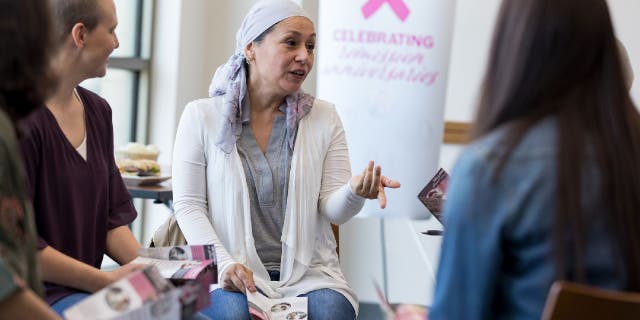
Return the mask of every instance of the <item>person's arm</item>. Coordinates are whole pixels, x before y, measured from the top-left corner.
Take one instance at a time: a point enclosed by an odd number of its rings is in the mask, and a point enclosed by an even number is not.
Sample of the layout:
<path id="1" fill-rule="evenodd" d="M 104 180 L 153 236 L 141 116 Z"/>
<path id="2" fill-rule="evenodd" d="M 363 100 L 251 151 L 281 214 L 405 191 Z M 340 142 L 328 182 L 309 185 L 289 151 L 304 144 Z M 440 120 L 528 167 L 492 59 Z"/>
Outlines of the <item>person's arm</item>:
<path id="1" fill-rule="evenodd" d="M 125 185 L 115 162 L 113 146 L 113 129 L 111 119 L 111 109 L 107 107 L 109 114 L 107 126 L 109 132 L 105 132 L 108 149 L 105 155 L 109 168 L 108 230 L 106 240 L 106 254 L 121 265 L 127 264 L 138 256 L 137 251 L 141 246 L 129 228 L 129 226 L 135 219 L 137 215 L 131 196 Z"/>
<path id="2" fill-rule="evenodd" d="M 8 263 L 6 263 L 2 255 L 4 251 L 0 250 L 0 319 L 59 319 L 57 316 L 41 298 L 29 288 L 25 284 L 24 280 L 17 276 Z M 5 248 L 5 250 L 11 249 L 3 246 L 0 242 L 0 249 Z M 2 146 L 0 140 L 0 155 Z"/>
<path id="3" fill-rule="evenodd" d="M 108 255 L 117 262 L 122 265 L 127 264 L 138 256 L 137 251 L 141 246 L 134 236 L 129 227 L 125 225 L 126 226 L 120 226 L 110 230 L 107 234 L 106 249 Z"/>
<path id="4" fill-rule="evenodd" d="M 227 268 L 236 263 L 219 240 L 208 216 L 207 182 L 206 173 L 207 161 L 205 153 L 204 129 L 200 120 L 205 116 L 199 114 L 195 103 L 190 103 L 185 108 L 180 120 L 176 135 L 173 157 L 172 176 L 174 207 L 177 222 L 186 239 L 189 244 L 213 244 L 215 248 L 219 274 L 219 283 L 223 283 L 222 278 Z"/>
<path id="5" fill-rule="evenodd" d="M 381 170 L 379 166 L 374 168 L 373 162 L 369 163 L 362 174 L 351 177 L 349 157 L 345 134 L 340 118 L 334 109 L 331 114 L 332 136 L 330 145 L 323 163 L 322 183 L 319 200 L 319 211 L 333 224 L 343 224 L 358 213 L 362 208 L 366 199 L 379 199 L 383 209 L 386 205 L 386 196 L 384 192 L 385 187 L 398 188 L 400 184 L 381 175 Z"/>
<path id="6" fill-rule="evenodd" d="M 46 302 L 45 302 L 32 291 L 26 288 L 17 290 L 7 298 L 0 301 L 0 319 L 20 319 L 24 320 L 55 319 L 61 319 L 49 306 Z"/>
<path id="7" fill-rule="evenodd" d="M 144 266 L 136 265 L 125 265 L 112 271 L 102 271 L 94 267 L 72 258 L 55 249 L 50 246 L 47 246 L 39 252 L 43 280 L 49 282 L 81 290 L 92 293 L 97 291 L 109 284 L 125 276 L 129 273 L 134 271 L 141 270 Z"/>
<path id="8" fill-rule="evenodd" d="M 447 199 L 443 213 L 445 227 L 433 303 L 429 311 L 429 320 L 446 319 L 487 319 L 492 318 L 491 310 L 503 258 L 501 247 L 502 225 L 499 221 L 503 208 L 500 204 L 507 200 L 497 197 L 498 192 L 491 179 L 492 170 L 487 169 L 492 167 L 471 154 L 462 156 L 452 173 L 447 192 Z M 465 302 L 462 308 L 460 302 Z"/>
<path id="9" fill-rule="evenodd" d="M 340 119 L 335 110 L 331 110 L 331 118 L 329 122 L 331 126 L 331 141 L 323 163 L 322 182 L 319 198 L 319 212 L 325 216 L 331 223 L 339 225 L 347 221 L 359 212 L 364 205 L 365 198 L 357 195 L 352 188 L 349 182 L 351 177 L 351 168 L 347 143 L 345 133 Z"/>

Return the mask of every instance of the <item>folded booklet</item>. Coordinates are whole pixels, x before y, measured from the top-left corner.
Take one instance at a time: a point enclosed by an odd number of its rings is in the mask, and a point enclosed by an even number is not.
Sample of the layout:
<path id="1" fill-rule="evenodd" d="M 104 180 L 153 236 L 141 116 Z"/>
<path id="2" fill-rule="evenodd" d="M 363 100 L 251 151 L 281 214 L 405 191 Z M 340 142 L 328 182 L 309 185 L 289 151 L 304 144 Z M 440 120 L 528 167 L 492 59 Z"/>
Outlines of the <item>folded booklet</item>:
<path id="1" fill-rule="evenodd" d="M 65 319 L 73 320 L 96 319 L 134 319 L 138 320 L 153 319 L 179 319 L 181 314 L 181 305 L 179 300 L 183 290 L 176 288 L 167 280 L 162 277 L 157 268 L 150 266 L 141 271 L 134 272 L 123 278 L 100 290 L 68 309 L 64 313 Z"/>
<path id="2" fill-rule="evenodd" d="M 418 199 L 423 203 L 436 219 L 442 223 L 442 219 L 441 215 L 443 206 L 446 199 L 446 191 L 449 177 L 447 173 L 444 169 L 440 168 L 435 175 L 421 191 L 418 195 Z"/>
<path id="3" fill-rule="evenodd" d="M 147 248 L 141 248 L 138 252 L 139 256 L 130 263 L 137 264 L 141 264 L 152 265 L 158 268 L 160 275 L 164 278 L 170 280 L 172 284 L 181 288 L 184 294 L 180 297 L 183 308 L 182 312 L 183 316 L 192 314 L 210 305 L 209 289 L 211 284 L 217 283 L 217 268 L 215 254 L 215 250 L 213 245 L 195 245 L 193 246 L 182 246 Z"/>
<path id="4" fill-rule="evenodd" d="M 247 297 L 249 305 L 249 311 L 254 319 L 269 320 L 285 320 L 308 319 L 307 310 L 307 305 L 308 299 L 305 297 L 294 297 L 279 299 L 270 299 L 258 291 L 254 292 L 256 293 L 247 292 Z"/>

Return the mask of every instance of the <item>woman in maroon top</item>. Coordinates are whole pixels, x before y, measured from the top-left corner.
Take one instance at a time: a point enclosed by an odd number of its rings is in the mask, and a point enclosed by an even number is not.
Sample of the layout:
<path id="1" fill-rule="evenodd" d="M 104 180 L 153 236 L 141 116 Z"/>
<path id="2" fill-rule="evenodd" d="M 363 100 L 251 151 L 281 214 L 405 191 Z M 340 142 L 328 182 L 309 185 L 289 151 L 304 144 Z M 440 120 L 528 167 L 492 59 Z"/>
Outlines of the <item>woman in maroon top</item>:
<path id="1" fill-rule="evenodd" d="M 26 133 L 21 142 L 35 213 L 46 298 L 47 302 L 59 313 L 87 296 L 139 267 L 126 264 L 136 257 L 139 244 L 127 226 L 137 215 L 130 196 L 123 183 L 114 161 L 111 110 L 106 101 L 95 94 L 77 85 L 85 79 L 104 76 L 109 55 L 119 45 L 114 31 L 117 24 L 114 0 L 56 0 L 52 4 L 61 48 L 54 60 L 54 69 L 60 76 L 59 87 L 42 108 L 30 115 L 24 122 Z M 109 272 L 99 270 L 105 253 L 124 266 Z"/>

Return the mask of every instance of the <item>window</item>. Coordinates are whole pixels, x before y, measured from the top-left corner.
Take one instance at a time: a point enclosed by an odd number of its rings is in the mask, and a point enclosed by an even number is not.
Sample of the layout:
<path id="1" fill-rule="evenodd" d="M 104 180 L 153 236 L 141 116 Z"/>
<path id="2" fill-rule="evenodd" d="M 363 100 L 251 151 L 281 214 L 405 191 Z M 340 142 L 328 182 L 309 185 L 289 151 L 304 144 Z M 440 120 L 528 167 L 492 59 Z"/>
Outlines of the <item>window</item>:
<path id="1" fill-rule="evenodd" d="M 114 143 L 116 147 L 131 141 L 146 141 L 150 56 L 152 15 L 153 9 L 151 0 L 115 0 L 116 12 L 119 21 L 116 31 L 121 46 L 111 55 L 106 76 L 102 78 L 89 79 L 83 82 L 82 86 L 97 93 L 106 99 L 112 107 L 114 132 Z"/>
<path id="2" fill-rule="evenodd" d="M 81 83 L 82 86 L 100 95 L 108 101 L 112 109 L 112 120 L 114 131 L 114 148 L 132 141 L 146 142 L 149 83 L 151 40 L 152 32 L 153 0 L 114 0 L 118 19 L 118 24 L 116 31 L 120 45 L 111 55 L 106 75 L 102 78 L 89 79 Z M 131 227 L 136 238 L 140 241 L 141 228 L 142 200 L 133 201 L 139 214 Z M 105 254 L 102 265 L 103 269 L 115 269 L 118 265 Z"/>

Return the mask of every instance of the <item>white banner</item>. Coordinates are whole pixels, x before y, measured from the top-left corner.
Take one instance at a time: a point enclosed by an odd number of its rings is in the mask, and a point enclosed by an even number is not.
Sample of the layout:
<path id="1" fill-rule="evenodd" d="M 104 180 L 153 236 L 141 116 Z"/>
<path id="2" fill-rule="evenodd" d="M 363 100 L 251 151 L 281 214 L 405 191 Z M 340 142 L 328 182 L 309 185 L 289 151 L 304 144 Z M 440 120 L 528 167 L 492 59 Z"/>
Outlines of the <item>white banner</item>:
<path id="1" fill-rule="evenodd" d="M 370 159 L 381 165 L 384 174 L 403 183 L 400 189 L 387 191 L 388 207 L 382 212 L 377 202 L 369 201 L 360 215 L 369 216 L 385 213 L 386 217 L 426 218 L 430 214 L 417 199 L 418 193 L 435 173 L 438 167 L 439 151 L 443 136 L 443 119 L 455 0 L 320 0 L 319 5 L 317 84 L 317 97 L 335 104 L 343 121 L 349 145 L 353 174 L 362 172 Z"/>

